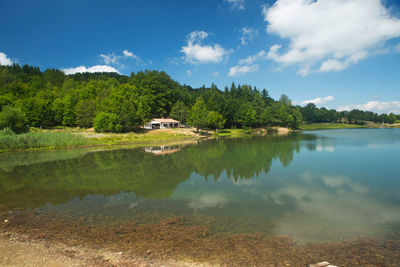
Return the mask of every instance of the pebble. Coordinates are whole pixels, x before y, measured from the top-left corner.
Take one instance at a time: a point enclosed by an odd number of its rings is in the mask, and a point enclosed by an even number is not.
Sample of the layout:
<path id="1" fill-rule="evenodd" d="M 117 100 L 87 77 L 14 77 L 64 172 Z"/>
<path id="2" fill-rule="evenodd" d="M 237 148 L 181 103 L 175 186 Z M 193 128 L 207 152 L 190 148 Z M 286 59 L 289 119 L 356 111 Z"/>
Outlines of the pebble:
<path id="1" fill-rule="evenodd" d="M 324 261 L 322 262 L 317 263 L 313 264 L 310 264 L 309 267 L 326 267 L 330 266 L 329 262 Z"/>

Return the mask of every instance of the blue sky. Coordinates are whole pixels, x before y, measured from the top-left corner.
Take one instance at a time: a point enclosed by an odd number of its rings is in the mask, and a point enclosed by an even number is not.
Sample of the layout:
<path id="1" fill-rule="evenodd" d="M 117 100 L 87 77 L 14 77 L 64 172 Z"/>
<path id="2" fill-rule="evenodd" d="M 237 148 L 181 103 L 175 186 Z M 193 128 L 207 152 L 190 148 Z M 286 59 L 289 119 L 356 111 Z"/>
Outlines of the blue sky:
<path id="1" fill-rule="evenodd" d="M 109 70 L 128 75 L 139 70 L 149 69 L 164 70 L 179 82 L 193 87 L 208 86 L 213 82 L 221 89 L 232 82 L 254 85 L 261 89 L 266 88 L 274 99 L 285 93 L 297 104 L 313 102 L 320 106 L 339 109 L 359 108 L 382 112 L 400 112 L 400 2 L 396 0 L 233 0 L 167 0 L 104 1 L 96 0 L 65 1 L 17 0 L 0 0 L 0 63 L 4 65 L 14 62 L 38 66 L 42 69 L 57 68 L 69 73 L 76 71 L 98 71 Z"/>

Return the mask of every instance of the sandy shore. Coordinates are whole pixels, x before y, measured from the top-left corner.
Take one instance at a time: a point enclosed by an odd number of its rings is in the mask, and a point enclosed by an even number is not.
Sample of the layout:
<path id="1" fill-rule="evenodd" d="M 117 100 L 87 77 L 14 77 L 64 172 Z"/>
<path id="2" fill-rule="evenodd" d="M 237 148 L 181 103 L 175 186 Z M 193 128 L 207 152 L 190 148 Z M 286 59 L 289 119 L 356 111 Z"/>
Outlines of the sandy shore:
<path id="1" fill-rule="evenodd" d="M 50 266 L 54 267 L 77 266 L 168 266 L 178 267 L 193 266 L 210 266 L 212 265 L 202 263 L 167 260 L 150 259 L 131 255 L 126 255 L 122 252 L 114 252 L 86 247 L 68 246 L 62 243 L 43 239 L 35 240 L 24 235 L 12 233 L 6 233 L 0 236 L 0 266 L 11 266 L 15 267 L 24 266 L 37 267 Z"/>

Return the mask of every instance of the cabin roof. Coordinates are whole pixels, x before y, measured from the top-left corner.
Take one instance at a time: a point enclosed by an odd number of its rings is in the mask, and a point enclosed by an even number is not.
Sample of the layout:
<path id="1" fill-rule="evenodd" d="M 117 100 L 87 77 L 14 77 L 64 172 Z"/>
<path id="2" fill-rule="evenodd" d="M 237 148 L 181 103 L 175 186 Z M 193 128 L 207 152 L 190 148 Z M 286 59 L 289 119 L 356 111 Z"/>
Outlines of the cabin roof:
<path id="1" fill-rule="evenodd" d="M 179 121 L 173 119 L 167 118 L 154 118 L 150 121 L 153 122 L 168 123 L 179 123 Z"/>

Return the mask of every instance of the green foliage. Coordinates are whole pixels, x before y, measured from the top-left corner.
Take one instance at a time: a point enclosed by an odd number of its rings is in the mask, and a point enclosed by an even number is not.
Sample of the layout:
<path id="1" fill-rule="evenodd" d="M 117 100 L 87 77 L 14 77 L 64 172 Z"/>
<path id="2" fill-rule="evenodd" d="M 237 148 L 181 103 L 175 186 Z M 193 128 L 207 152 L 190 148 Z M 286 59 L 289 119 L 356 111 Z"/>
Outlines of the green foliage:
<path id="1" fill-rule="evenodd" d="M 290 100 L 286 95 L 282 95 L 278 102 L 271 98 L 266 89 L 260 90 L 249 85 L 237 85 L 233 83 L 222 91 L 214 83 L 208 88 L 204 86 L 194 89 L 186 85 L 181 85 L 164 72 L 160 71 L 141 71 L 131 74 L 130 77 L 114 73 L 85 73 L 70 75 L 65 75 L 62 71 L 51 69 L 41 72 L 39 68 L 15 64 L 11 66 L 0 66 L 0 110 L 5 106 L 14 106 L 20 108 L 24 114 L 28 125 L 36 127 L 70 126 L 91 127 L 93 119 L 101 112 L 115 114 L 121 120 L 112 127 L 114 131 L 120 131 L 127 132 L 139 127 L 154 117 L 170 116 L 185 123 L 189 122 L 198 129 L 210 127 L 207 121 L 208 110 L 219 113 L 225 120 L 224 127 L 231 128 L 274 126 L 281 126 L 293 128 L 298 128 L 303 119 L 306 123 L 325 122 L 339 122 L 343 121 L 355 124 L 363 124 L 369 121 L 380 123 L 392 123 L 400 119 L 399 115 L 391 114 L 378 114 L 371 112 L 356 110 L 339 112 L 322 108 L 318 108 L 313 104 L 309 104 L 305 107 L 293 107 Z M 200 97 L 203 102 L 200 111 L 197 101 Z"/>
<path id="2" fill-rule="evenodd" d="M 0 131 L 0 136 L 6 136 L 13 135 L 17 134 L 8 127 L 5 128 L 1 130 Z"/>
<path id="3" fill-rule="evenodd" d="M 126 131 L 132 128 L 142 125 L 150 119 L 151 119 L 151 112 L 150 106 L 151 96 L 147 95 L 143 90 L 139 90 L 136 86 L 128 84 L 123 84 L 112 89 L 109 96 L 104 100 L 105 106 L 105 111 L 114 114 L 118 116 L 120 120 L 119 124 L 122 126 L 122 129 L 117 131 Z"/>
<path id="4" fill-rule="evenodd" d="M 225 120 L 222 115 L 215 111 L 209 111 L 207 117 L 207 124 L 209 128 L 214 129 L 220 129 L 224 127 L 225 121 Z"/>
<path id="5" fill-rule="evenodd" d="M 60 133 L 52 132 L 54 133 L 44 132 L 30 132 L 17 135 L 0 135 L 0 151 L 24 149 L 51 148 L 59 148 L 77 146 L 87 145 L 89 141 L 85 137 L 68 133 Z"/>
<path id="6" fill-rule="evenodd" d="M 186 120 L 189 112 L 187 107 L 182 101 L 178 100 L 173 106 L 172 108 L 169 116 L 172 118 L 177 120 L 183 123 L 186 123 Z"/>
<path id="7" fill-rule="evenodd" d="M 291 101 L 287 95 L 283 94 L 282 94 L 279 100 L 279 102 L 283 103 L 285 105 L 289 106 L 293 105 L 291 103 Z"/>
<path id="8" fill-rule="evenodd" d="M 338 112 L 335 110 L 328 110 L 325 108 L 318 108 L 314 103 L 310 103 L 300 110 L 305 122 L 310 123 L 324 123 L 331 122 L 329 123 L 342 122 L 349 122 L 347 123 L 362 125 L 368 122 L 383 123 L 381 122 L 393 124 L 397 116 L 394 114 L 379 114 L 372 112 L 368 111 L 356 110 Z"/>
<path id="9" fill-rule="evenodd" d="M 256 112 L 253 106 L 249 103 L 243 103 L 239 108 L 235 115 L 234 119 L 240 127 L 253 127 L 256 121 Z"/>
<path id="10" fill-rule="evenodd" d="M 316 130 L 335 129 L 340 129 L 359 128 L 365 128 L 368 126 L 352 124 L 338 123 L 313 123 L 311 124 L 304 124 L 300 125 L 300 129 L 305 131 L 308 130 Z"/>
<path id="11" fill-rule="evenodd" d="M 0 130 L 3 129 L 8 128 L 12 131 L 16 133 L 20 133 L 27 132 L 28 128 L 25 116 L 24 115 L 21 111 L 21 110 L 15 107 L 9 106 L 4 106 L 1 112 L 0 113 Z"/>
<path id="12" fill-rule="evenodd" d="M 81 127 L 89 128 L 93 126 L 93 121 L 95 117 L 96 109 L 95 101 L 93 100 L 86 100 L 88 99 L 80 101 L 75 107 L 76 119 L 76 124 Z"/>
<path id="13" fill-rule="evenodd" d="M 94 127 L 96 132 L 109 132 L 118 133 L 122 132 L 123 128 L 121 124 L 121 119 L 116 114 L 104 112 L 99 112 L 101 113 L 98 113 L 94 120 Z"/>
<path id="14" fill-rule="evenodd" d="M 188 124 L 194 126 L 196 129 L 198 133 L 199 129 L 203 129 L 207 127 L 207 121 L 208 111 L 206 107 L 205 103 L 203 99 L 199 97 L 196 101 L 196 103 L 192 106 L 188 119 Z"/>
<path id="15" fill-rule="evenodd" d="M 387 119 L 387 123 L 392 124 L 396 121 L 397 117 L 395 114 L 391 113 L 390 113 Z"/>

